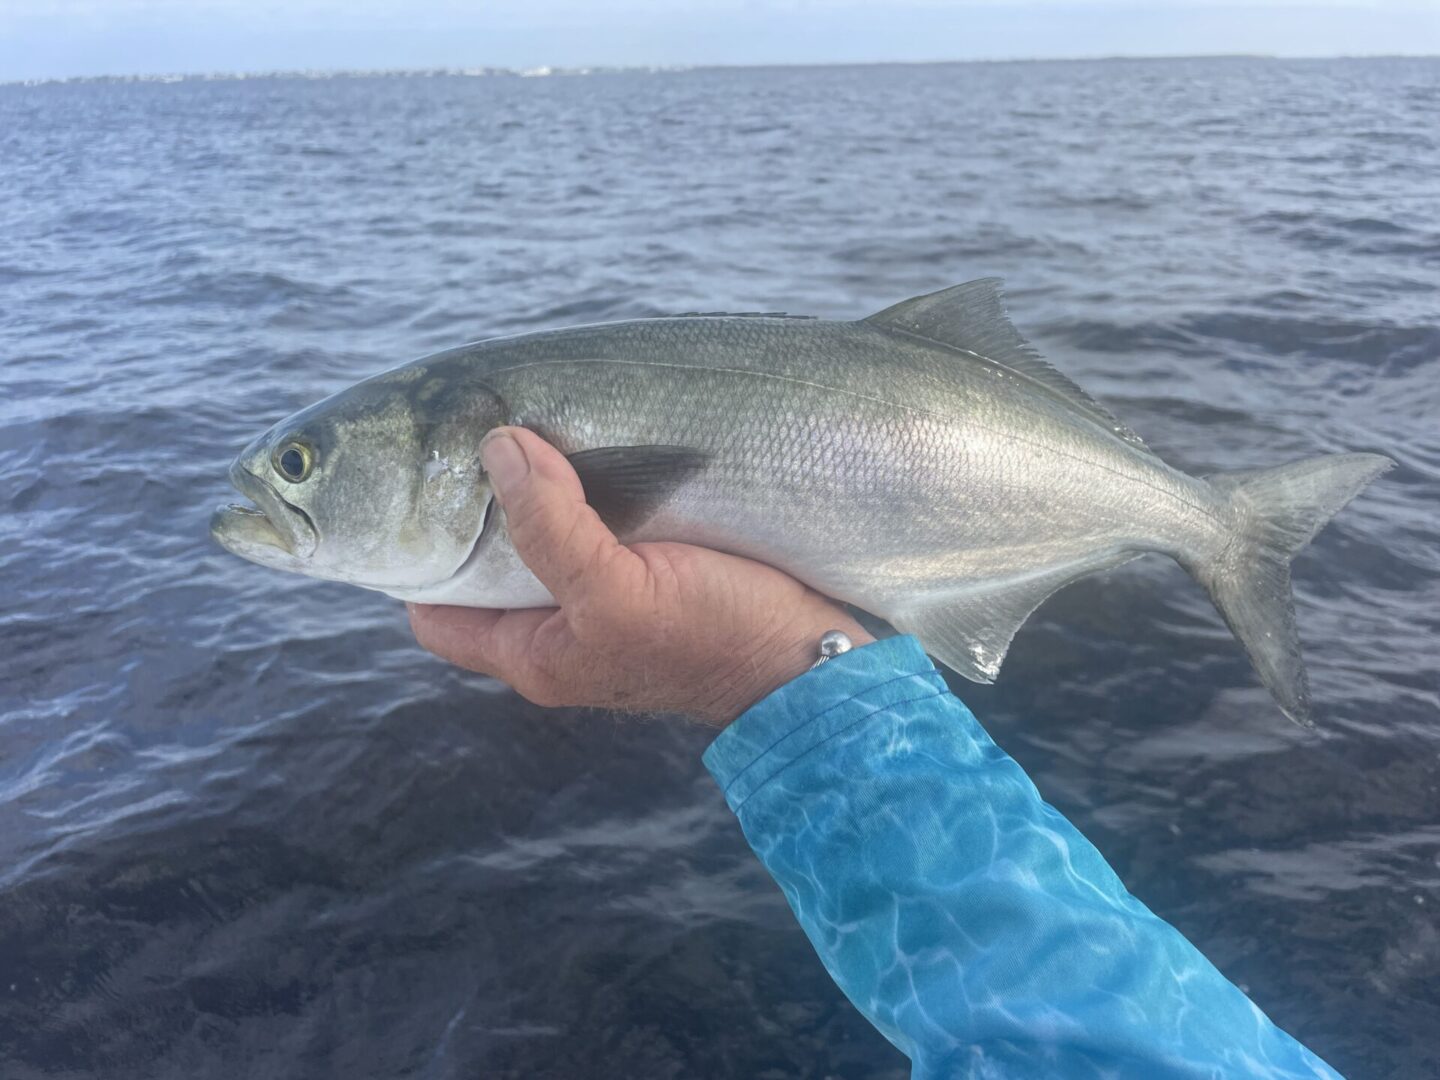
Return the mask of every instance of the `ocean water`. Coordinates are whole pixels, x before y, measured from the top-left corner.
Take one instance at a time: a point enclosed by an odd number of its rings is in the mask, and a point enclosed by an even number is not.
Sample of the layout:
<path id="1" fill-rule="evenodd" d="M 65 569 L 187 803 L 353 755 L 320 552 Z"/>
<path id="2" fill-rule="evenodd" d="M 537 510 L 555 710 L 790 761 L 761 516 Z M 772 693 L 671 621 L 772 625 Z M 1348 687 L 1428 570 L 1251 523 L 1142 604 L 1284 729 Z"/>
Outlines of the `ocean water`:
<path id="1" fill-rule="evenodd" d="M 1014 318 L 1043 349 L 1176 464 L 1197 472 L 1256 467 L 1332 450 L 1381 450 L 1399 461 L 1297 560 L 1298 608 L 1318 709 L 1313 733 L 1284 721 L 1197 586 L 1159 557 L 1075 585 L 1047 603 L 1019 636 L 997 686 L 953 685 L 1051 800 L 1100 846 L 1135 893 L 1185 932 L 1272 1017 L 1352 1078 L 1440 1074 L 1440 229 L 1440 60 L 1278 61 L 1238 59 L 690 71 L 539 78 L 395 77 L 0 86 L 0 1078 L 903 1078 L 906 1064 L 833 988 L 698 761 L 709 733 L 683 723 L 534 709 L 495 683 L 448 668 L 413 645 L 398 602 L 253 566 L 211 546 L 205 525 L 238 447 L 278 417 L 366 375 L 427 352 L 496 333 L 696 309 L 858 316 L 910 295 L 986 274 L 1006 277 Z"/>

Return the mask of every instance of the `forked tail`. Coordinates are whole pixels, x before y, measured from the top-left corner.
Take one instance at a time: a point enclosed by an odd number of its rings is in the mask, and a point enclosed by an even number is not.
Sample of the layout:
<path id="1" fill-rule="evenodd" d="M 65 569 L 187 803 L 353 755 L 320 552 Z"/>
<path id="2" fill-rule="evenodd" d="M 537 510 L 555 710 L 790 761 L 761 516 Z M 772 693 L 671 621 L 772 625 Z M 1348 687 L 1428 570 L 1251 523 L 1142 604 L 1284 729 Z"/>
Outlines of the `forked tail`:
<path id="1" fill-rule="evenodd" d="M 1245 649 L 1263 681 L 1290 719 L 1309 725 L 1309 690 L 1296 629 L 1289 562 L 1339 510 L 1394 461 L 1381 455 L 1360 453 L 1323 456 L 1268 469 L 1218 474 L 1208 478 L 1213 487 L 1230 499 L 1240 523 L 1231 541 L 1218 556 L 1186 565 L 1207 590 L 1216 606 Z"/>

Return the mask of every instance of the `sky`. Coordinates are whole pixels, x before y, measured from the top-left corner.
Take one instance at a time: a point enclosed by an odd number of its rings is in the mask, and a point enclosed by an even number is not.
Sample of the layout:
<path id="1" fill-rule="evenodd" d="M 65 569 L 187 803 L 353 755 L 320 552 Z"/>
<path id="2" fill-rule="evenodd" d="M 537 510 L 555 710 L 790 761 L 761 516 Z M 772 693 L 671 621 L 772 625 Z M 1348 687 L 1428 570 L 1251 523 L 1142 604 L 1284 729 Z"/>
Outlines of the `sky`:
<path id="1" fill-rule="evenodd" d="M 812 63 L 1255 53 L 1289 56 L 1440 54 L 1440 0 L 982 0 L 0 0 L 0 82 L 77 76 L 293 70 Z"/>

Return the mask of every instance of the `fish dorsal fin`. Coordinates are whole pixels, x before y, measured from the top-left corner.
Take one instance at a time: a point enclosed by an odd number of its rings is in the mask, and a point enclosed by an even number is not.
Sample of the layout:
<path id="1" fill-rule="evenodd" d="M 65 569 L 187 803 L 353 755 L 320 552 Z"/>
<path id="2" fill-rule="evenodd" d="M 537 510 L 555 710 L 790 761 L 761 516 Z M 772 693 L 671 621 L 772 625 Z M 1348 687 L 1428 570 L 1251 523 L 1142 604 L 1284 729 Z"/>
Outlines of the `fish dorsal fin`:
<path id="1" fill-rule="evenodd" d="M 705 452 L 682 446 L 644 445 L 605 447 L 574 453 L 568 458 L 580 479 L 587 501 L 616 534 L 628 532 L 639 526 L 681 485 L 701 470 L 710 458 Z"/>
<path id="2" fill-rule="evenodd" d="M 1086 392 L 1048 362 L 1022 337 L 1006 315 L 999 278 L 982 278 L 901 302 L 868 317 L 865 322 L 919 337 L 974 355 L 1030 380 L 1061 401 L 1109 429 L 1126 441 L 1143 448 L 1143 441 Z"/>
<path id="3" fill-rule="evenodd" d="M 904 610 L 886 616 L 897 630 L 915 635 L 929 654 L 971 681 L 988 684 L 996 679 L 1013 637 L 1030 615 L 1054 592 L 1081 577 L 1117 566 L 1137 556 L 1134 552 L 1125 551 L 1105 553 L 1009 579 L 967 584 L 953 591 L 937 590 Z"/>

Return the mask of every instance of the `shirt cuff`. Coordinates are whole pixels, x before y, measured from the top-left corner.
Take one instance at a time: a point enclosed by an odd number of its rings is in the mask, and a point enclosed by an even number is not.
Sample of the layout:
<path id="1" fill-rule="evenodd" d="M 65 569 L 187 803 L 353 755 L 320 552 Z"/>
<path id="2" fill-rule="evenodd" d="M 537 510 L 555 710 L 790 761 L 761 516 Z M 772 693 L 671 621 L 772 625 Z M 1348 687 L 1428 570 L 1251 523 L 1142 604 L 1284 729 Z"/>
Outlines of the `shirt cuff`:
<path id="1" fill-rule="evenodd" d="M 914 636 L 902 635 L 876 641 L 838 656 L 786 683 L 739 716 L 710 745 L 701 759 L 723 791 L 731 810 L 738 813 L 745 801 L 767 781 L 820 744 L 883 709 L 947 693 L 947 686 Z"/>

